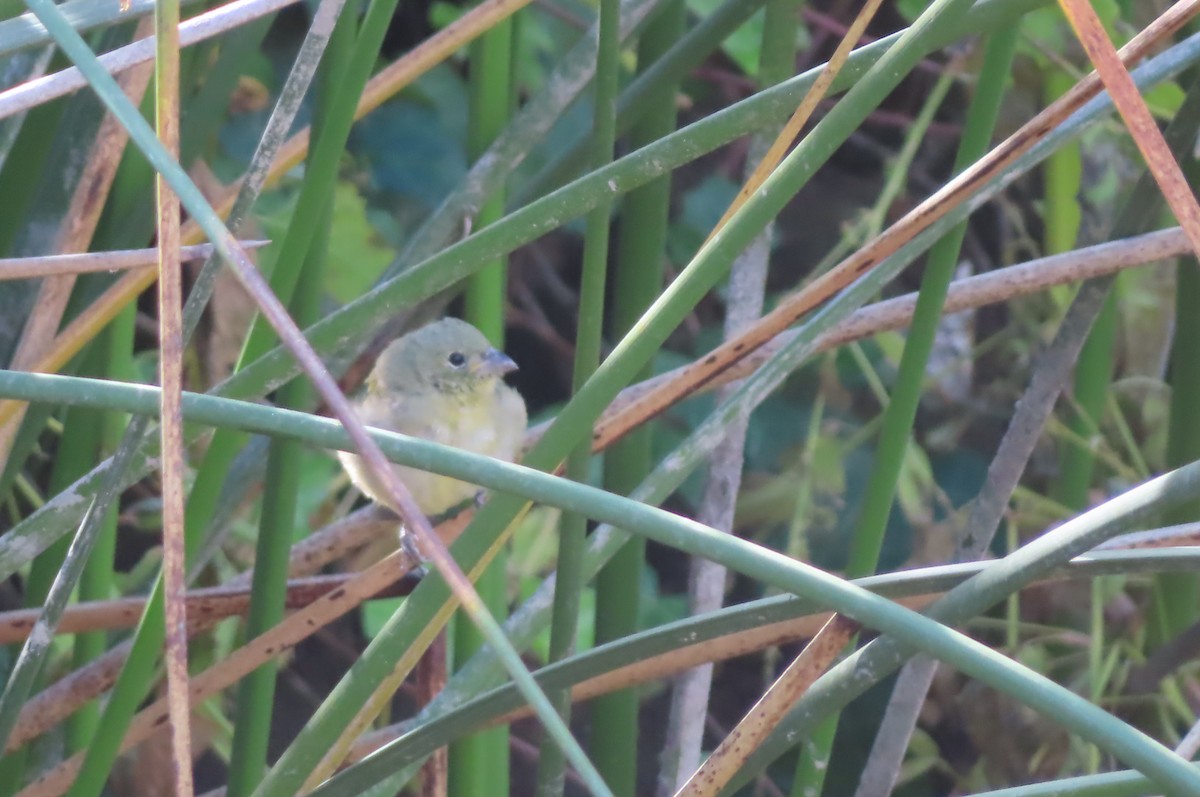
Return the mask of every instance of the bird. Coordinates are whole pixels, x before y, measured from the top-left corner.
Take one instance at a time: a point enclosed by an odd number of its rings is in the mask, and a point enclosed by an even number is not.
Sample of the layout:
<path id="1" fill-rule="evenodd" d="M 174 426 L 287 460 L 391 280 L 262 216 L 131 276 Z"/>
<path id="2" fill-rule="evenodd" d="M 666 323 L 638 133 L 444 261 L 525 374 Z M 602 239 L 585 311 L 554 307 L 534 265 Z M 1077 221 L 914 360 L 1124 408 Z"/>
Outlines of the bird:
<path id="1" fill-rule="evenodd" d="M 466 322 L 449 316 L 412 331 L 393 341 L 379 356 L 366 381 L 366 391 L 353 403 L 356 413 L 365 425 L 428 440 L 512 463 L 520 452 L 527 424 L 527 407 L 519 392 L 504 382 L 505 375 L 517 370 L 517 364 L 507 355 L 492 346 L 482 332 Z M 445 476 L 395 464 L 391 465 L 412 494 L 420 511 L 435 520 L 471 500 L 482 496 L 480 487 Z M 360 456 L 342 451 L 337 455 L 353 484 L 370 499 L 395 511 L 399 511 L 381 484 L 368 471 Z"/>

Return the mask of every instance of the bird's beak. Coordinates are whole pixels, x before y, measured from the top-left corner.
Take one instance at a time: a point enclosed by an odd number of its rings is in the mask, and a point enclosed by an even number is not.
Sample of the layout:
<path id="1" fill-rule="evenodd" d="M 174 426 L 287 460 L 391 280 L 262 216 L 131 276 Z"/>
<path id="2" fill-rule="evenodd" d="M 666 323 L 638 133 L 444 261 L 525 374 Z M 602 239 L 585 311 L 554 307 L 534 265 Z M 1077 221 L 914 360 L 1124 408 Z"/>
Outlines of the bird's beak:
<path id="1" fill-rule="evenodd" d="M 508 356 L 499 350 L 493 348 L 487 350 L 476 366 L 474 371 L 477 375 L 501 377 L 511 372 L 518 370 L 517 364 Z"/>

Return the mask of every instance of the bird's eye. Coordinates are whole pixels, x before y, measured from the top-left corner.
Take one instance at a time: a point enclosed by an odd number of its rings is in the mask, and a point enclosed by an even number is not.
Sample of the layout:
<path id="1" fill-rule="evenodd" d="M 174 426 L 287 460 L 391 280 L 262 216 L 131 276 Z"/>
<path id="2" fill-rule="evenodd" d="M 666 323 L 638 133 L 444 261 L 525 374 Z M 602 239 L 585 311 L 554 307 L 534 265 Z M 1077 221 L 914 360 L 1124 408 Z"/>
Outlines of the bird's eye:
<path id="1" fill-rule="evenodd" d="M 463 353 L 455 351 L 448 356 L 448 363 L 454 368 L 462 368 L 466 363 L 466 358 Z"/>

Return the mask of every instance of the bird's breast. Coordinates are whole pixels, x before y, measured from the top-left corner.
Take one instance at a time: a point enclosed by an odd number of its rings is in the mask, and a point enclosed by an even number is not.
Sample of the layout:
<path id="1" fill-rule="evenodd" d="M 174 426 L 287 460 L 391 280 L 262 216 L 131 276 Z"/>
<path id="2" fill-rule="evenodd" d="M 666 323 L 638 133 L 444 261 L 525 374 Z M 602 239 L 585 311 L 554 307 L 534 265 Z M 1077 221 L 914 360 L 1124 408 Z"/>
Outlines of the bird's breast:
<path id="1" fill-rule="evenodd" d="M 494 455 L 497 440 L 496 419 L 490 407 L 481 402 L 460 404 L 443 415 L 438 436 L 443 443 L 480 454 Z"/>

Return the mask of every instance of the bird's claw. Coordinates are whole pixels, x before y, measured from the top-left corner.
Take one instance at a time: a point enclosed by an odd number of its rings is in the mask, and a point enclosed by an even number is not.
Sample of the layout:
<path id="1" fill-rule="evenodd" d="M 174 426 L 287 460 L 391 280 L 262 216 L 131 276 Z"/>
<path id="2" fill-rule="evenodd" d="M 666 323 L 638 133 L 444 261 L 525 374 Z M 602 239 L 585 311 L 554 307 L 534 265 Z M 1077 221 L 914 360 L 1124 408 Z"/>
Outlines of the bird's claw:
<path id="1" fill-rule="evenodd" d="M 401 549 L 411 560 L 419 565 L 423 565 L 427 561 L 427 557 L 422 553 L 414 535 L 402 527 L 399 534 L 399 544 Z"/>

